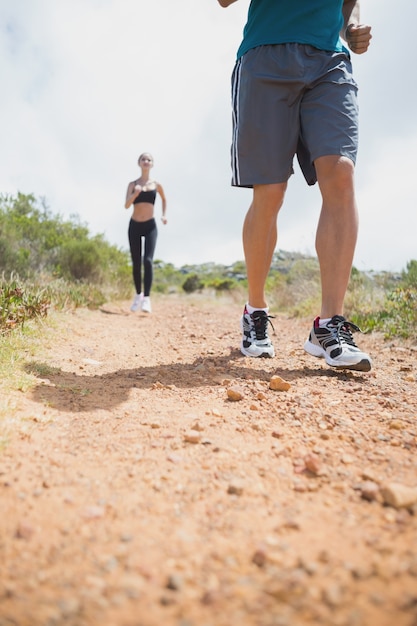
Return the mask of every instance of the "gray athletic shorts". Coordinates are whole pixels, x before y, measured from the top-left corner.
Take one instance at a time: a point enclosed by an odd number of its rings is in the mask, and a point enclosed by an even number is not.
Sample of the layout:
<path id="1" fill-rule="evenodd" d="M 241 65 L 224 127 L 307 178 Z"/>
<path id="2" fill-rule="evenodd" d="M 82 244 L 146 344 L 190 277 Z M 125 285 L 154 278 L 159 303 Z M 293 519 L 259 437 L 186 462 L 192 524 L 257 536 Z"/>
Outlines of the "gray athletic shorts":
<path id="1" fill-rule="evenodd" d="M 314 162 L 318 157 L 330 155 L 346 156 L 355 163 L 358 143 L 358 121 L 357 84 L 353 78 L 350 59 L 347 54 L 321 51 L 309 45 L 291 43 L 285 44 L 259 46 L 246 52 L 236 63 L 232 76 L 233 135 L 231 153 L 233 186 L 250 187 L 254 185 L 286 182 L 293 172 L 293 159 L 296 154 L 305 179 L 310 186 L 317 181 Z"/>

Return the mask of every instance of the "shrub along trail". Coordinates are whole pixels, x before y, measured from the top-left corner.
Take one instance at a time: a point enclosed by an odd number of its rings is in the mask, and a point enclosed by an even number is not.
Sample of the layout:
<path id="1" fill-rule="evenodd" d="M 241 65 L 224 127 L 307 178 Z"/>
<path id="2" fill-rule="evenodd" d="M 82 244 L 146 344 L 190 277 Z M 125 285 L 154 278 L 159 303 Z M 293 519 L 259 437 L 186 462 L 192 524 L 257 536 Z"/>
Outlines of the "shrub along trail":
<path id="1" fill-rule="evenodd" d="M 246 359 L 238 352 L 241 302 L 192 296 L 154 296 L 152 315 L 129 313 L 129 302 L 107 305 L 100 311 L 79 310 L 56 318 L 38 354 L 27 355 L 25 367 L 35 382 L 29 391 L 11 392 L 2 401 L 9 408 L 1 423 L 4 443 L 0 452 L 0 626 L 295 626 L 307 624 L 326 626 L 417 626 L 417 382 L 416 347 L 399 342 L 386 343 L 376 334 L 356 337 L 373 358 L 375 368 L 367 374 L 332 371 L 302 350 L 312 320 L 292 320 L 279 315 L 274 319 L 276 358 L 268 360 Z M 291 384 L 287 392 L 269 389 L 273 375 Z"/>

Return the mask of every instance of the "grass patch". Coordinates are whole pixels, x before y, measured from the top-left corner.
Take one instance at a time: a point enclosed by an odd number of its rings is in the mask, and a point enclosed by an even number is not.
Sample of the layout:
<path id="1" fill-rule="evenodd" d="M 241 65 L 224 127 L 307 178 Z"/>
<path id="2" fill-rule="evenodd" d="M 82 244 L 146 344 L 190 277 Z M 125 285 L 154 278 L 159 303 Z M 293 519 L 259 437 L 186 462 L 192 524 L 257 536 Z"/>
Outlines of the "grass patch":
<path id="1" fill-rule="evenodd" d="M 12 390 L 27 391 L 33 384 L 33 376 L 25 372 L 24 366 L 27 359 L 42 349 L 42 337 L 45 331 L 44 326 L 30 322 L 23 327 L 0 337 L 0 391 L 5 392 Z"/>
<path id="2" fill-rule="evenodd" d="M 33 362 L 26 365 L 25 371 L 33 375 L 38 378 L 48 378 L 55 375 L 59 374 L 61 370 L 58 368 L 49 365 L 45 363 Z"/>

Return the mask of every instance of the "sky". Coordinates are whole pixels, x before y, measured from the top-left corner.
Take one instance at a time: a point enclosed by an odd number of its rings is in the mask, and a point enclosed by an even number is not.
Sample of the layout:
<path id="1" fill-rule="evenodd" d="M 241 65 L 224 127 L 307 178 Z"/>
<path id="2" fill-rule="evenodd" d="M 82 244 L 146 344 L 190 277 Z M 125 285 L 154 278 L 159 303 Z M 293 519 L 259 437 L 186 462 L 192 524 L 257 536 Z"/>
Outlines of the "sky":
<path id="1" fill-rule="evenodd" d="M 241 236 L 243 220 L 253 192 L 231 187 L 230 153 L 231 131 L 230 79 L 250 0 L 241 0 L 223 10 L 216 0 L 0 0 L 0 73 L 2 88 L 0 99 L 0 194 L 32 193 L 46 202 L 52 212 L 67 218 L 76 214 L 93 234 L 103 234 L 107 241 L 127 250 L 127 232 L 131 211 L 123 208 L 128 183 L 141 175 L 136 159 L 145 150 L 154 156 L 153 177 L 163 186 L 168 202 L 166 227 L 160 222 L 161 202 L 158 196 L 155 213 L 159 234 L 155 258 L 177 266 L 210 262 L 230 264 L 243 259 Z M 362 22 L 372 25 L 373 41 L 367 54 L 353 57 L 354 74 L 359 85 L 360 119 L 360 145 L 355 175 L 361 227 L 353 265 L 361 270 L 401 271 L 411 259 L 417 259 L 417 156 L 417 83 L 412 65 L 417 4 L 411 0 L 396 0 L 395 8 L 383 9 L 380 0 L 362 0 Z M 278 249 L 314 255 L 315 232 L 320 209 L 318 185 L 308 188 L 295 162 L 295 173 L 290 180 L 285 203 L 280 213 Z"/>

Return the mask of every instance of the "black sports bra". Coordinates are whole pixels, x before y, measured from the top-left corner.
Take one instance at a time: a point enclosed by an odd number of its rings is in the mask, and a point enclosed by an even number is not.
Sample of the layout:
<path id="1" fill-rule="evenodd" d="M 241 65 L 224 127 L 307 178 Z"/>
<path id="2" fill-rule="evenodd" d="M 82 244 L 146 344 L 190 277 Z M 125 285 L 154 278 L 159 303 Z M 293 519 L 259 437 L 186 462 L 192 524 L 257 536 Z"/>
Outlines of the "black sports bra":
<path id="1" fill-rule="evenodd" d="M 155 204 L 156 196 L 157 192 L 156 188 L 152 190 L 141 191 L 140 193 L 135 199 L 133 203 L 134 204 L 142 203 L 146 203 Z"/>

